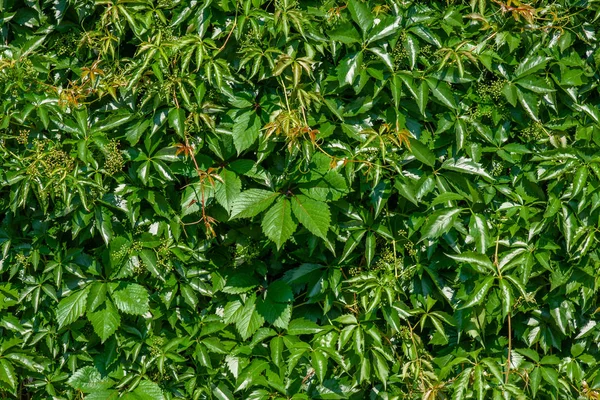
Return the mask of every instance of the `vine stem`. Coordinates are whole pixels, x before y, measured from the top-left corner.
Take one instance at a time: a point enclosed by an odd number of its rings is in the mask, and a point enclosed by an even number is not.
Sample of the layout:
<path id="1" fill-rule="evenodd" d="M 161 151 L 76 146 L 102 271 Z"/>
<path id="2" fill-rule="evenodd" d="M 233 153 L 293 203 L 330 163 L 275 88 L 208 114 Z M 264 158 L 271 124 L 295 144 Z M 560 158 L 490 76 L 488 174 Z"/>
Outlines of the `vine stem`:
<path id="1" fill-rule="evenodd" d="M 192 159 L 198 176 L 200 180 L 201 204 L 201 211 L 202 217 L 200 221 L 203 222 L 208 233 L 214 233 L 211 226 L 206 214 L 205 203 L 204 181 L 204 177 L 202 176 L 201 171 L 192 150 L 190 153 Z M 189 142 L 187 135 L 185 135 L 185 143 L 186 147 L 191 148 Z"/>

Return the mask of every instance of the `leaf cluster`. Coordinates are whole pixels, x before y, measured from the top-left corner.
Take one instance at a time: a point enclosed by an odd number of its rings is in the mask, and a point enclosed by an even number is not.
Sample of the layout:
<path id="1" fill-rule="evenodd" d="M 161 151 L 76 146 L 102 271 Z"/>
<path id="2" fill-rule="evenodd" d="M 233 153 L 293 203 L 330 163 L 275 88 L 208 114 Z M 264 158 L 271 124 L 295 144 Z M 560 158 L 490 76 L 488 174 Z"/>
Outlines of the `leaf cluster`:
<path id="1" fill-rule="evenodd" d="M 468 399 L 600 399 L 599 255 L 600 187 L 600 49 L 597 36 L 600 5 L 593 1 L 557 0 L 518 1 L 290 0 L 54 0 L 0 0 L 0 397 L 27 399 Z"/>

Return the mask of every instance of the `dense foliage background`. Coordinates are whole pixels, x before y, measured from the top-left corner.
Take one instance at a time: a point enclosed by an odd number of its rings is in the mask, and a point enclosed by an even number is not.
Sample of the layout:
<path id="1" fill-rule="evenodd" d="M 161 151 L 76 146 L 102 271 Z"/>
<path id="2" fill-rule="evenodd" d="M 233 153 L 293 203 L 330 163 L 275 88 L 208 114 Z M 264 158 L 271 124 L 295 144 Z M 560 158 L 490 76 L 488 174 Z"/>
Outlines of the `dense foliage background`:
<path id="1" fill-rule="evenodd" d="M 498 399 L 600 399 L 599 340 L 600 95 L 599 2 L 582 0 L 432 1 L 158 0 L 0 0 L 0 252 L 0 398 L 67 399 Z"/>

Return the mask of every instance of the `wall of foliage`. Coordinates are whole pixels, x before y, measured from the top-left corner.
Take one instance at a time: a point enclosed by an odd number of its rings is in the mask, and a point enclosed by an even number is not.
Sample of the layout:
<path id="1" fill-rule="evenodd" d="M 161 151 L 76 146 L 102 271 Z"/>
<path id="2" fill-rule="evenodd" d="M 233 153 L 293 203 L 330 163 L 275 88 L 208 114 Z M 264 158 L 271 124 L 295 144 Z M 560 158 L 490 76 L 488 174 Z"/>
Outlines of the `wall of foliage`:
<path id="1" fill-rule="evenodd" d="M 362 1 L 232 0 L 0 0 L 0 398 L 41 399 L 503 399 L 600 399 L 599 344 L 600 91 L 599 1 L 585 0 Z"/>

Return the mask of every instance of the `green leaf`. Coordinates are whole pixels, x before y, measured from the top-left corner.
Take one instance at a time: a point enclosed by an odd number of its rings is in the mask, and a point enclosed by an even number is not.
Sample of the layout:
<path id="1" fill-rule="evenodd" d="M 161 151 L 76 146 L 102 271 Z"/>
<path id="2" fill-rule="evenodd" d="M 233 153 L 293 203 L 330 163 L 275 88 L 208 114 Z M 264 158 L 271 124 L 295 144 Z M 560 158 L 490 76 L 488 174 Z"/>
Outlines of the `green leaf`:
<path id="1" fill-rule="evenodd" d="M 183 139 L 185 138 L 185 111 L 181 108 L 173 108 L 169 110 L 168 115 L 169 126 L 174 129 L 178 136 Z"/>
<path id="2" fill-rule="evenodd" d="M 538 121 L 539 105 L 539 101 L 538 97 L 534 94 L 517 89 L 517 97 L 520 103 L 527 113 L 534 121 Z"/>
<path id="3" fill-rule="evenodd" d="M 429 89 L 428 85 L 426 81 L 422 81 L 420 85 L 416 88 L 414 92 L 411 92 L 415 97 L 418 107 L 422 115 L 425 115 L 425 109 L 427 105 L 428 101 Z"/>
<path id="4" fill-rule="evenodd" d="M 490 245 L 490 236 L 488 227 L 487 222 L 484 216 L 480 214 L 473 214 L 470 221 L 469 226 L 471 236 L 474 238 L 476 246 L 477 252 L 484 254 L 486 253 L 487 249 Z"/>
<path id="5" fill-rule="evenodd" d="M 376 249 L 376 238 L 375 234 L 371 231 L 368 231 L 366 235 L 365 242 L 365 257 L 367 264 L 367 266 L 370 266 L 375 255 Z"/>
<path id="6" fill-rule="evenodd" d="M 126 313 L 136 315 L 143 315 L 149 311 L 149 296 L 147 290 L 141 285 L 133 283 L 122 283 L 118 284 L 111 284 L 113 300 L 118 309 Z"/>
<path id="7" fill-rule="evenodd" d="M 459 119 L 458 118 L 455 124 L 456 138 L 456 146 L 458 150 L 462 149 L 464 147 L 465 141 L 467 137 L 467 129 L 466 124 L 463 120 Z"/>
<path id="8" fill-rule="evenodd" d="M 373 364 L 375 373 L 376 375 L 383 384 L 385 389 L 387 385 L 389 374 L 389 368 L 388 364 L 386 360 L 380 353 L 376 351 L 372 351 Z"/>
<path id="9" fill-rule="evenodd" d="M 280 197 L 277 201 L 264 215 L 261 225 L 263 231 L 266 236 L 276 244 L 278 249 L 288 240 L 295 231 L 297 227 L 297 224 L 292 217 L 291 204 L 288 198 Z"/>
<path id="10" fill-rule="evenodd" d="M 93 327 L 95 332 L 101 339 L 103 343 L 117 330 L 120 325 L 121 321 L 119 314 L 111 301 L 106 301 L 103 306 L 93 312 L 88 312 L 87 316 Z"/>
<path id="11" fill-rule="evenodd" d="M 290 321 L 287 331 L 288 335 L 307 335 L 319 333 L 323 330 L 320 326 L 313 322 L 304 318 L 298 318 Z"/>
<path id="12" fill-rule="evenodd" d="M 409 138 L 410 142 L 410 150 L 417 160 L 421 161 L 422 163 L 431 167 L 434 167 L 436 158 L 433 152 L 426 146 L 418 140 L 413 138 Z"/>
<path id="13" fill-rule="evenodd" d="M 352 85 L 357 77 L 363 62 L 363 52 L 359 52 L 348 56 L 341 61 L 338 67 L 338 78 L 341 85 Z"/>
<path id="14" fill-rule="evenodd" d="M 250 189 L 239 194 L 236 199 L 232 204 L 231 211 L 231 219 L 240 218 L 250 218 L 257 215 L 268 208 L 280 195 L 280 193 L 259 189 Z"/>
<path id="15" fill-rule="evenodd" d="M 476 266 L 476 268 L 482 272 L 486 271 L 494 273 L 496 272 L 493 264 L 489 258 L 485 255 L 471 252 L 467 251 L 460 254 L 448 254 L 446 255 L 454 260 Z M 482 267 L 478 269 L 477 267 Z"/>
<path id="16" fill-rule="evenodd" d="M 75 371 L 69 378 L 67 382 L 68 385 L 85 393 L 89 393 L 100 390 L 108 389 L 114 385 L 108 378 L 103 378 L 98 370 L 94 367 L 90 366 L 86 366 Z"/>
<path id="17" fill-rule="evenodd" d="M 582 191 L 585 186 L 587 182 L 588 176 L 588 167 L 585 165 L 581 165 L 578 169 L 575 174 L 573 182 L 573 188 L 571 198 L 576 197 Z"/>
<path id="18" fill-rule="evenodd" d="M 243 340 L 247 339 L 255 333 L 263 324 L 264 320 L 256 311 L 255 300 L 256 302 L 256 296 L 252 295 L 246 302 L 243 307 L 239 319 L 236 323 L 236 327 L 239 333 Z"/>
<path id="19" fill-rule="evenodd" d="M 14 391 L 18 384 L 17 377 L 15 373 L 14 369 L 11 363 L 7 360 L 0 358 L 0 381 L 7 383 Z"/>
<path id="20" fill-rule="evenodd" d="M 367 32 L 373 25 L 374 17 L 367 5 L 359 0 L 349 0 L 347 4 L 349 10 L 352 18 L 355 23 L 360 27 L 363 32 L 363 34 L 365 37 Z"/>
<path id="21" fill-rule="evenodd" d="M 354 250 L 360 242 L 362 238 L 366 232 L 366 230 L 362 229 L 358 230 L 352 232 L 346 241 L 342 254 L 340 258 L 340 262 L 343 262 Z"/>
<path id="22" fill-rule="evenodd" d="M 540 367 L 541 371 L 541 375 L 544 380 L 545 381 L 549 384 L 556 388 L 558 388 L 559 384 L 559 375 L 557 371 L 553 368 L 549 367 Z"/>
<path id="23" fill-rule="evenodd" d="M 483 368 L 480 363 L 474 367 L 474 382 L 473 386 L 475 391 L 476 397 L 477 400 L 485 400 L 485 383 L 483 379 Z"/>
<path id="24" fill-rule="evenodd" d="M 294 300 L 294 296 L 291 288 L 288 284 L 281 280 L 278 280 L 268 285 L 267 291 L 267 295 L 269 299 L 275 302 L 286 303 Z"/>
<path id="25" fill-rule="evenodd" d="M 600 126 L 600 110 L 596 107 L 592 106 L 588 104 L 585 104 L 581 105 L 576 105 L 576 107 L 580 110 L 584 112 L 593 120 L 596 125 Z"/>
<path id="26" fill-rule="evenodd" d="M 241 112 L 235 117 L 232 131 L 234 144 L 238 154 L 239 154 L 253 145 L 256 141 L 259 135 L 262 124 L 258 115 L 252 110 L 249 111 Z"/>
<path id="27" fill-rule="evenodd" d="M 335 41 L 338 41 L 342 43 L 347 44 L 359 43 L 361 40 L 360 34 L 358 32 L 351 23 L 342 23 L 336 28 L 328 32 L 327 33 L 330 38 Z"/>
<path id="28" fill-rule="evenodd" d="M 74 322 L 84 314 L 87 304 L 87 298 L 90 288 L 89 286 L 71 294 L 67 297 L 61 300 L 57 307 L 56 314 L 59 329 Z"/>
<path id="29" fill-rule="evenodd" d="M 271 360 L 279 369 L 283 368 L 283 340 L 281 336 L 277 336 L 270 340 L 270 348 Z"/>
<path id="30" fill-rule="evenodd" d="M 310 199 L 306 196 L 302 195 L 296 195 L 291 200 L 292 210 L 295 216 L 301 224 L 307 228 L 313 234 L 323 239 L 327 239 L 327 231 L 328 231 L 331 219 L 329 208 L 326 203 Z"/>
<path id="31" fill-rule="evenodd" d="M 526 89 L 539 94 L 545 94 L 554 92 L 555 90 L 545 79 L 537 77 L 528 76 L 516 81 L 515 83 L 520 86 Z"/>
<path id="32" fill-rule="evenodd" d="M 326 355 L 317 349 L 311 353 L 311 364 L 314 369 L 318 379 L 322 383 L 326 376 L 327 369 L 328 363 L 328 359 Z"/>
<path id="33" fill-rule="evenodd" d="M 485 299 L 495 280 L 495 277 L 487 277 L 485 278 L 477 284 L 470 297 L 460 308 L 461 309 L 469 308 L 479 304 Z"/>
<path id="34" fill-rule="evenodd" d="M 214 386 L 213 390 L 212 391 L 213 395 L 219 400 L 234 400 L 235 398 L 232 392 L 222 383 L 221 382 L 218 386 Z"/>
<path id="35" fill-rule="evenodd" d="M 542 377 L 541 376 L 541 367 L 535 367 L 530 374 L 530 378 L 532 393 L 533 397 L 535 398 L 539 389 Z"/>
<path id="36" fill-rule="evenodd" d="M 436 98 L 443 104 L 448 107 L 454 109 L 458 109 L 458 105 L 450 88 L 447 83 L 431 78 L 427 78 L 426 81 L 434 96 Z"/>
<path id="37" fill-rule="evenodd" d="M 464 157 L 457 159 L 448 159 L 442 164 L 442 168 L 448 170 L 460 172 L 472 175 L 476 175 L 484 177 L 493 180 L 493 177 L 489 175 L 481 165 L 471 159 Z"/>
<path id="38" fill-rule="evenodd" d="M 113 236 L 113 232 L 111 220 L 111 217 L 108 211 L 102 207 L 96 207 L 95 214 L 96 226 L 100 234 L 106 245 L 109 244 Z"/>
<path id="39" fill-rule="evenodd" d="M 157 383 L 146 380 L 142 380 L 133 392 L 126 393 L 121 399 L 128 400 L 165 400 L 165 397 L 160 387 Z"/>
<path id="40" fill-rule="evenodd" d="M 406 34 L 403 43 L 404 49 L 407 51 L 409 59 L 409 65 L 411 70 L 415 68 L 419 51 L 419 47 L 418 40 L 414 36 L 410 34 Z"/>
<path id="41" fill-rule="evenodd" d="M 149 270 L 152 274 L 154 276 L 164 282 L 165 280 L 162 275 L 158 268 L 158 259 L 156 253 L 153 249 L 143 249 L 139 254 L 140 258 L 144 264 L 147 270 Z"/>
<path id="42" fill-rule="evenodd" d="M 389 36 L 396 33 L 399 30 L 401 18 L 399 17 L 389 17 L 381 20 L 378 24 L 374 26 L 369 35 L 367 40 L 368 44 Z"/>
<path id="43" fill-rule="evenodd" d="M 215 198 L 224 209 L 230 212 L 235 201 L 241 192 L 242 182 L 235 172 L 224 169 L 219 174 L 220 180 L 215 183 Z"/>
<path id="44" fill-rule="evenodd" d="M 517 67 L 515 73 L 517 79 L 534 73 L 544 68 L 550 59 L 549 57 L 537 56 L 526 57 Z"/>
<path id="45" fill-rule="evenodd" d="M 443 209 L 435 211 L 428 216 L 427 220 L 421 229 L 422 240 L 426 238 L 433 239 L 438 237 L 449 231 L 462 211 L 462 208 L 451 208 L 449 209 Z"/>
<path id="46" fill-rule="evenodd" d="M 509 103 L 514 107 L 516 107 L 518 99 L 517 87 L 513 83 L 507 82 L 503 87 L 502 92 Z"/>

